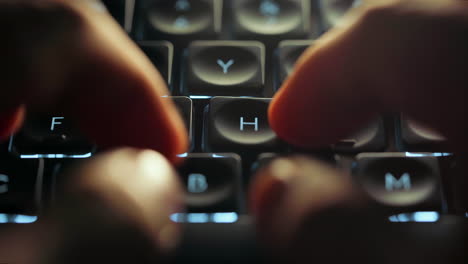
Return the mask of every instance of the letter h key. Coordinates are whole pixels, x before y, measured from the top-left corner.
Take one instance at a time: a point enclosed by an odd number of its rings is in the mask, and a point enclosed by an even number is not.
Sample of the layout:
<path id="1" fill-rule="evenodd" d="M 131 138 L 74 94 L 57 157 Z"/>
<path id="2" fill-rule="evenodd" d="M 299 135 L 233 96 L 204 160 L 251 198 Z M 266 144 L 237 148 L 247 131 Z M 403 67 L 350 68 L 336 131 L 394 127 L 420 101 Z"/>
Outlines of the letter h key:
<path id="1" fill-rule="evenodd" d="M 213 97 L 210 102 L 209 110 L 206 114 L 206 123 L 204 137 L 204 150 L 208 152 L 231 152 L 244 153 L 248 151 L 250 153 L 269 152 L 278 151 L 281 145 L 276 135 L 270 128 L 268 123 L 267 112 L 270 99 L 260 98 L 219 97 Z"/>

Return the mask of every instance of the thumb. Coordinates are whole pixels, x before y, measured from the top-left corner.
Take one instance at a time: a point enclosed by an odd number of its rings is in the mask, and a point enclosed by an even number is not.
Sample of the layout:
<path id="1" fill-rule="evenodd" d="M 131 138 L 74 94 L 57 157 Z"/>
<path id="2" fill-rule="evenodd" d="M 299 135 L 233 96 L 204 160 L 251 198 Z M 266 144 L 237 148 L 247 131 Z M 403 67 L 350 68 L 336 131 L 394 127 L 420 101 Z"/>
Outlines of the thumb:
<path id="1" fill-rule="evenodd" d="M 142 151 L 131 149 L 122 149 L 99 156 L 70 174 L 71 179 L 58 197 L 58 202 L 51 211 L 35 224 L 20 230 L 12 230 L 0 240 L 0 261 L 15 263 L 87 263 L 90 259 L 97 263 L 160 263 L 177 244 L 180 231 L 178 225 L 169 220 L 170 213 L 180 212 L 183 202 L 182 193 L 174 170 L 162 155 L 152 151 Z"/>

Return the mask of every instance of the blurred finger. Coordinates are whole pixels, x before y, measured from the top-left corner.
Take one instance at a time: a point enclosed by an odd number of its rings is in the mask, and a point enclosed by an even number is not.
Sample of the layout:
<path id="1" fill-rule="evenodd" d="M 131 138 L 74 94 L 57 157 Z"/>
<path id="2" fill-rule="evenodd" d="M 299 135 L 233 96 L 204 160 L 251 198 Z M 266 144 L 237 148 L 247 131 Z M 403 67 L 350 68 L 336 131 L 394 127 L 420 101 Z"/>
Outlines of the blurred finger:
<path id="1" fill-rule="evenodd" d="M 290 244 L 294 230 L 306 214 L 319 213 L 320 211 L 335 207 L 350 208 L 366 202 L 354 188 L 349 175 L 316 161 L 303 157 L 295 157 L 293 158 L 281 158 L 274 161 L 263 169 L 255 176 L 255 180 L 250 191 L 250 207 L 252 212 L 257 218 L 258 227 L 262 234 L 268 235 L 265 240 L 283 245 Z"/>
<path id="2" fill-rule="evenodd" d="M 71 180 L 58 197 L 58 202 L 49 215 L 44 216 L 39 222 L 20 232 L 15 232 L 8 236 L 2 236 L 0 243 L 0 260 L 13 263 L 86 263 L 91 260 L 97 263 L 160 263 L 177 244 L 180 231 L 178 225 L 169 220 L 170 214 L 181 211 L 183 203 L 182 192 L 175 172 L 167 160 L 161 155 L 152 151 L 142 151 L 131 149 L 124 149 L 101 155 L 77 170 L 71 176 Z M 16 258 L 24 258 L 22 262 Z M 22 249 L 23 254 L 19 254 Z"/>
<path id="3" fill-rule="evenodd" d="M 454 150 L 460 150 L 460 146 L 466 146 L 466 135 L 465 119 L 467 110 L 465 106 L 468 77 L 466 73 L 468 53 L 465 47 L 468 43 L 468 37 L 465 33 L 468 27 L 468 10 L 465 2 L 456 0 L 410 1 L 380 0 L 382 1 L 366 1 L 363 6 L 352 11 L 339 26 L 318 39 L 314 44 L 299 60 L 295 72 L 283 86 L 272 102 L 269 113 L 271 126 L 282 138 L 295 145 L 306 147 L 317 147 L 331 144 L 355 131 L 381 112 L 402 112 L 434 128 L 452 140 Z"/>
<path id="4" fill-rule="evenodd" d="M 319 162 L 300 157 L 277 159 L 258 173 L 250 190 L 250 208 L 256 219 L 257 229 L 273 260 L 279 263 L 306 263 L 310 262 L 327 263 L 341 263 L 345 262 L 358 263 L 419 263 L 423 260 L 427 263 L 466 263 L 466 248 L 465 244 L 467 231 L 466 220 L 461 218 L 433 223 L 389 223 L 384 211 L 372 205 L 365 194 L 352 183 L 349 175 Z"/>
<path id="5" fill-rule="evenodd" d="M 0 63 L 0 97 L 2 101 L 0 112 L 4 112 L 24 104 L 30 110 L 52 111 L 61 112 L 73 119 L 82 130 L 102 147 L 127 146 L 156 149 L 171 160 L 176 160 L 175 155 L 186 151 L 187 138 L 183 124 L 172 103 L 160 97 L 168 94 L 165 82 L 149 61 L 119 26 L 107 13 L 100 2 L 92 0 L 73 1 L 57 0 L 44 0 L 42 1 L 1 1 L 0 6 L 0 22 L 5 25 L 13 25 L 2 28 L 0 32 L 6 38 L 0 45 L 3 59 Z M 2 126 L 1 135 L 9 134 L 15 130 L 10 126 Z M 15 118 L 11 116 L 6 120 Z"/>

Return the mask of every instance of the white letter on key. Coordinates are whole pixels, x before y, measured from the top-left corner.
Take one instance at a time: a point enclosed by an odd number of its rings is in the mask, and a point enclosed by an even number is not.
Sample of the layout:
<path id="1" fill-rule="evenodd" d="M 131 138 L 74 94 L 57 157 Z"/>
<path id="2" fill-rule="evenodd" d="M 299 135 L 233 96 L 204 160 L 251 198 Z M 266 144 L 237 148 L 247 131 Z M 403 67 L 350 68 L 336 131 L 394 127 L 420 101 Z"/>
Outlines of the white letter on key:
<path id="1" fill-rule="evenodd" d="M 217 62 L 219 66 L 223 69 L 223 73 L 226 74 L 227 74 L 230 67 L 234 64 L 234 60 L 232 59 L 230 60 L 226 63 L 224 62 L 220 59 L 218 59 Z"/>
<path id="2" fill-rule="evenodd" d="M 53 131 L 55 130 L 55 126 L 58 125 L 62 124 L 63 123 L 58 121 L 58 120 L 62 120 L 65 118 L 63 117 L 52 117 L 52 120 L 50 130 Z"/>

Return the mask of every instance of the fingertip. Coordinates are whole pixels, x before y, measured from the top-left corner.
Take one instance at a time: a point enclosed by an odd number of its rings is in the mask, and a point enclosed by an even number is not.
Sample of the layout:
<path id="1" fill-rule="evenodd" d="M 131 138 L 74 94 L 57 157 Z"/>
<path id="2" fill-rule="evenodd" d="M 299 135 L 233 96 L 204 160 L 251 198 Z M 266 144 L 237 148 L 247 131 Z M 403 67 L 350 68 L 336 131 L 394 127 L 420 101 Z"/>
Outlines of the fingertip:
<path id="1" fill-rule="evenodd" d="M 364 83 L 360 81 L 361 71 L 355 66 L 357 62 L 344 59 L 346 50 L 342 50 L 343 43 L 331 43 L 324 46 L 322 42 L 318 47 L 312 47 L 303 54 L 296 67 L 295 71 L 287 80 L 273 99 L 269 111 L 270 124 L 279 137 L 291 144 L 299 147 L 312 148 L 321 148 L 337 142 L 341 138 L 348 136 L 375 116 L 380 107 L 376 104 Z"/>
<path id="2" fill-rule="evenodd" d="M 321 145 L 323 140 L 319 138 L 312 139 L 315 134 L 315 130 L 309 126 L 315 122 L 313 110 L 308 108 L 302 104 L 300 97 L 309 95 L 298 93 L 302 89 L 296 85 L 293 87 L 287 85 L 288 81 L 275 96 L 270 105 L 268 112 L 269 123 L 272 129 L 276 133 L 278 137 L 292 145 L 299 147 L 315 145 Z"/>
<path id="3" fill-rule="evenodd" d="M 350 176 L 326 164 L 304 157 L 298 157 L 282 158 L 276 159 L 257 173 L 251 186 L 249 200 L 251 210 L 255 218 L 260 238 L 270 246 L 277 248 L 282 248 L 294 240 L 296 233 L 301 231 L 303 221 L 310 217 L 321 217 L 322 212 L 335 208 L 341 208 L 352 207 L 363 202 L 363 197 L 353 186 Z"/>
<path id="4" fill-rule="evenodd" d="M 168 254 L 179 244 L 180 226 L 170 220 L 170 215 L 183 211 L 183 192 L 176 172 L 166 158 L 161 154 L 152 150 L 143 150 L 131 148 L 123 148 L 116 150 L 102 153 L 67 175 L 70 180 L 62 187 L 62 191 L 59 195 L 61 201 L 55 211 L 55 219 L 60 219 L 61 227 L 78 240 L 76 243 L 95 243 L 96 249 L 103 247 L 115 250 L 128 250 L 123 255 L 130 256 L 139 252 L 138 245 L 144 246 L 148 249 L 146 253 L 153 252 Z M 122 239 L 127 241 L 112 241 L 114 233 L 122 232 Z M 98 225 L 108 227 L 96 233 Z M 108 253 L 90 252 L 85 253 L 101 255 Z M 74 210 L 67 209 L 71 204 L 76 205 Z M 79 222 L 91 223 L 92 227 Z M 81 234 L 75 233 L 75 229 L 80 230 Z M 78 217 L 79 221 L 74 220 Z"/>

